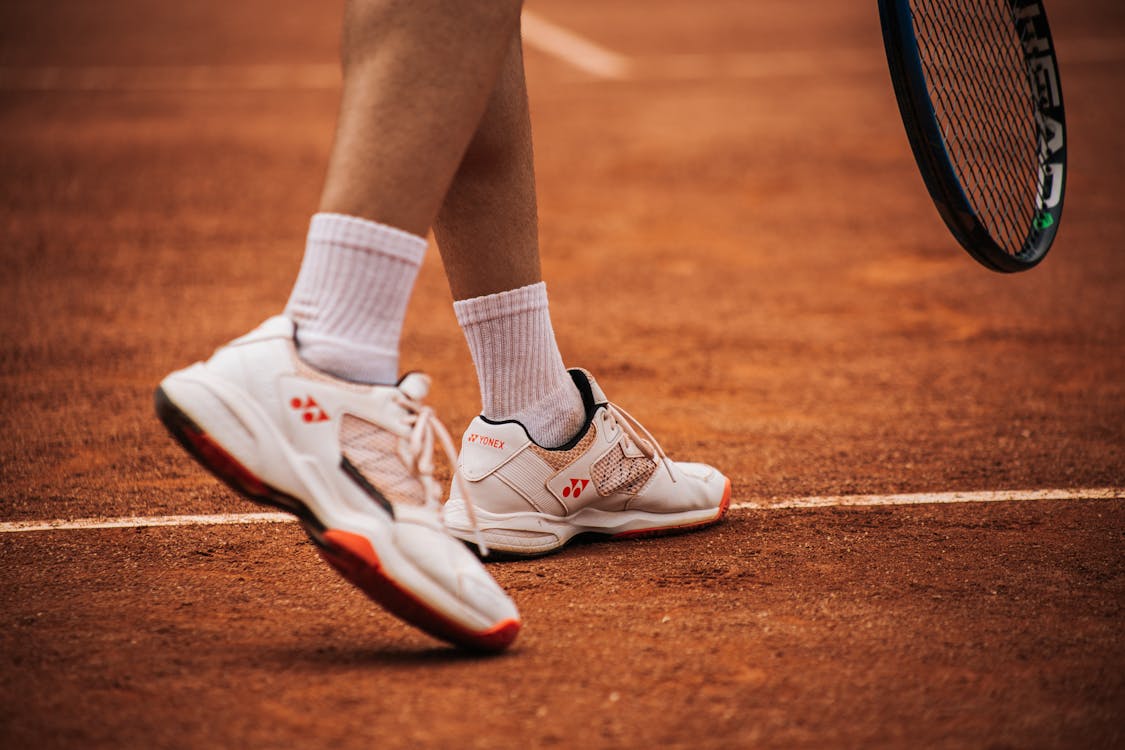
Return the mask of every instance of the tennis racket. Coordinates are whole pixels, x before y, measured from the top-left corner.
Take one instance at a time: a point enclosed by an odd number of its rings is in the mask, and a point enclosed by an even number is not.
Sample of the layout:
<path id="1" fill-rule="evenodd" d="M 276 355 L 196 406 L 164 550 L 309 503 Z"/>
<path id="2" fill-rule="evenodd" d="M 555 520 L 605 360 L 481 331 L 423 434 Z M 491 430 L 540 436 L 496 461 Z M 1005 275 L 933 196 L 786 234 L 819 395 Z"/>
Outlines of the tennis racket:
<path id="1" fill-rule="evenodd" d="M 1056 235 L 1062 213 L 1065 183 L 1066 151 L 1064 109 L 1057 62 L 1042 0 L 878 0 L 884 41 L 898 105 L 918 167 L 941 216 L 959 243 L 981 264 L 1000 273 L 1031 269 L 1045 257 Z"/>

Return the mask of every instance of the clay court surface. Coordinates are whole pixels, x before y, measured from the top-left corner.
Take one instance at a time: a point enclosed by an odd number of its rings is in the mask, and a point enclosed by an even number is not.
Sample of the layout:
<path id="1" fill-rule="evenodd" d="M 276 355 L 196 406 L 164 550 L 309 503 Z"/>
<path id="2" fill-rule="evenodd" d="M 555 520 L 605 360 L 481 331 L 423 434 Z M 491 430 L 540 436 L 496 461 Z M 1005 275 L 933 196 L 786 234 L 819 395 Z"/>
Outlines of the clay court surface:
<path id="1" fill-rule="evenodd" d="M 679 538 L 582 545 L 548 559 L 491 565 L 523 611 L 526 626 L 512 652 L 491 659 L 464 655 L 386 616 L 324 565 L 296 526 L 285 523 L 0 532 L 0 747 L 1121 747 L 1125 740 L 1125 149 L 1125 5 L 1079 0 L 1050 4 L 1070 119 L 1069 192 L 1059 241 L 1042 267 L 1014 278 L 986 272 L 954 245 L 928 199 L 909 153 L 886 72 L 874 2 L 534 1 L 526 51 L 535 127 L 545 268 L 563 355 L 595 371 L 609 396 L 640 417 L 673 456 L 713 462 L 733 478 L 735 508 L 723 525 Z M 0 343 L 0 522 L 257 512 L 185 459 L 152 415 L 151 392 L 158 379 L 281 310 L 298 267 L 308 218 L 316 204 L 336 116 L 339 3 L 63 1 L 0 5 L 0 224 L 2 236 Z M 435 376 L 434 405 L 457 435 L 479 408 L 475 379 L 435 252 L 430 253 L 408 316 L 404 364 Z M 792 507 L 810 497 L 1003 491 L 1003 502 Z"/>

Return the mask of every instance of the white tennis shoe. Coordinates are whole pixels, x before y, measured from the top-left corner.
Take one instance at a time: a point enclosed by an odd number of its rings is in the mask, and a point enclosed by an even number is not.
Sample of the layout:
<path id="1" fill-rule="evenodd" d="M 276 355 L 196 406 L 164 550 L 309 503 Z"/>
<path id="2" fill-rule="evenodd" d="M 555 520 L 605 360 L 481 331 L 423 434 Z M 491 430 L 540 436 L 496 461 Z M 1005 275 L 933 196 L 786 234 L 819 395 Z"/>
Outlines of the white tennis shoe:
<path id="1" fill-rule="evenodd" d="M 719 521 L 730 505 L 731 481 L 717 470 L 704 464 L 675 462 L 668 458 L 652 435 L 624 410 L 609 402 L 591 375 L 583 369 L 570 370 L 588 411 L 585 427 L 568 445 L 548 450 L 532 442 L 523 426 L 514 421 L 496 423 L 477 416 L 464 434 L 457 472 L 445 510 L 446 524 L 455 535 L 471 540 L 475 531 L 459 482 L 467 482 L 479 532 L 491 549 L 515 556 L 536 556 L 556 551 L 581 533 L 616 538 L 670 534 L 697 528 Z"/>
<path id="2" fill-rule="evenodd" d="M 435 636 L 466 648 L 499 651 L 513 642 L 521 626 L 516 607 L 472 553 L 446 530 L 441 518 L 440 488 L 432 477 L 434 442 L 442 443 L 451 462 L 456 461 L 448 433 L 422 400 L 428 391 L 428 377 L 410 373 L 395 386 L 369 386 L 342 381 L 312 368 L 296 355 L 294 323 L 281 315 L 220 349 L 206 363 L 198 363 L 165 377 L 155 395 L 157 413 L 170 432 L 203 466 L 248 498 L 295 514 L 326 561 L 388 611 Z"/>

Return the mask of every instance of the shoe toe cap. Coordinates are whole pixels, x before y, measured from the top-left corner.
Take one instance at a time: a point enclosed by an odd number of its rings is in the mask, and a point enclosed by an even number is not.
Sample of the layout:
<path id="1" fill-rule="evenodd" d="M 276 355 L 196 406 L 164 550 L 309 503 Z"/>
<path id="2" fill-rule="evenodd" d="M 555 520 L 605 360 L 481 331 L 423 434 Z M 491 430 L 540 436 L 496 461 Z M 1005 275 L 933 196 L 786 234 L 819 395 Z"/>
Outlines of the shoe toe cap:
<path id="1" fill-rule="evenodd" d="M 676 466 L 679 471 L 679 482 L 685 482 L 687 486 L 677 487 L 677 493 L 681 498 L 684 504 L 698 509 L 715 508 L 722 503 L 726 491 L 727 479 L 719 470 L 707 464 L 687 462 L 677 462 Z"/>
<path id="2" fill-rule="evenodd" d="M 721 476 L 720 472 L 712 466 L 703 463 L 687 462 L 678 462 L 676 464 L 680 471 L 690 477 L 704 482 L 713 481 L 716 475 Z"/>
<path id="3" fill-rule="evenodd" d="M 396 546 L 414 565 L 443 589 L 456 597 L 461 604 L 489 622 L 518 619 L 518 612 L 514 604 L 495 581 L 478 559 L 462 542 L 449 535 L 445 530 L 431 524 L 407 523 L 396 523 Z"/>

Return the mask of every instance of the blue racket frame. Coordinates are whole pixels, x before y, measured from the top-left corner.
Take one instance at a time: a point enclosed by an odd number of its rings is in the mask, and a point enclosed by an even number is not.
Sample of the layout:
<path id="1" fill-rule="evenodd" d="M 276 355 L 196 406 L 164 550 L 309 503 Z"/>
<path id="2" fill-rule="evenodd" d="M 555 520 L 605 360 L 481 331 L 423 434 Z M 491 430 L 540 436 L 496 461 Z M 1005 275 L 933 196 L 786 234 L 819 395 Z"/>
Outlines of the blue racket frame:
<path id="1" fill-rule="evenodd" d="M 1035 212 L 1021 250 L 1015 254 L 1005 251 L 989 233 L 964 191 L 949 154 L 932 103 L 916 37 L 910 0 L 878 0 L 884 43 L 897 102 L 914 156 L 927 188 L 942 219 L 963 248 L 981 264 L 997 272 L 1016 272 L 1030 269 L 1042 261 L 1053 243 L 1061 220 L 1066 176 L 1065 117 L 1057 62 L 1042 0 L 1013 0 L 1016 32 L 1021 34 L 1028 77 L 1037 100 L 1036 120 L 1039 134 L 1040 162 Z"/>

